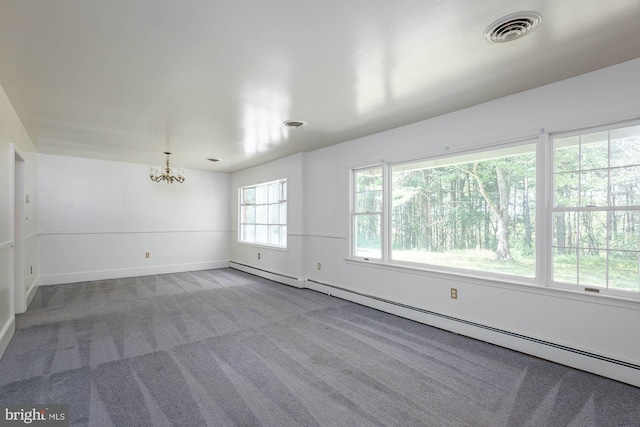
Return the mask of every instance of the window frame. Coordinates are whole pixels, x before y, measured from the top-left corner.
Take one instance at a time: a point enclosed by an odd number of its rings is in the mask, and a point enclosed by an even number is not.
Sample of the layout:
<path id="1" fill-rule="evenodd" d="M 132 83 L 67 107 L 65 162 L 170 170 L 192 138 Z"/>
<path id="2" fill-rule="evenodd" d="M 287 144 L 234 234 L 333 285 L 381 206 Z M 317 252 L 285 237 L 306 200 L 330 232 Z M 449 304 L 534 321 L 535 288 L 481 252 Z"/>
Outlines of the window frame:
<path id="1" fill-rule="evenodd" d="M 288 198 L 288 178 L 285 177 L 271 181 L 242 186 L 238 188 L 238 227 L 237 240 L 238 244 L 262 247 L 280 250 L 288 250 L 288 245 L 289 241 L 288 234 L 288 211 L 289 207 Z M 285 245 L 278 245 L 267 243 L 257 241 L 257 226 L 267 226 L 267 238 L 269 238 L 269 227 L 276 226 L 280 228 L 280 233 L 282 233 L 282 227 L 284 227 Z M 276 183 L 280 184 L 280 199 L 276 202 L 269 201 L 269 187 Z M 253 222 L 243 222 L 243 206 L 252 206 L 256 207 Z M 254 241 L 248 241 L 242 240 L 243 231 L 247 225 L 256 227 L 254 234 Z M 267 221 L 264 223 L 258 223 L 257 212 L 257 206 L 266 206 L 266 211 Z M 267 203 L 257 203 L 257 192 L 260 187 L 264 188 L 267 193 Z M 271 222 L 269 213 L 271 205 L 279 205 L 278 212 L 278 222 Z M 244 198 L 245 190 L 255 189 L 254 202 L 250 203 L 245 202 Z M 285 205 L 284 212 L 284 223 L 281 221 L 282 215 L 283 204 Z M 280 234 L 280 239 L 282 238 L 282 234 Z"/>
<path id="2" fill-rule="evenodd" d="M 567 290 L 594 293 L 598 295 L 618 297 L 634 300 L 640 300 L 640 289 L 636 291 L 612 288 L 609 287 L 609 265 L 607 253 L 606 277 L 604 286 L 579 283 L 579 273 L 580 267 L 579 262 L 576 266 L 578 277 L 575 282 L 568 282 L 554 279 L 554 251 L 557 247 L 554 243 L 555 232 L 554 215 L 560 212 L 603 212 L 607 217 L 607 223 L 605 229 L 609 228 L 609 216 L 612 212 L 621 211 L 640 211 L 640 203 L 629 206 L 620 206 L 612 205 L 610 200 L 611 192 L 610 182 L 611 170 L 624 167 L 628 167 L 631 165 L 617 166 L 611 166 L 611 131 L 640 125 L 640 120 L 634 120 L 582 128 L 564 132 L 559 132 L 549 135 L 549 141 L 546 154 L 548 159 L 547 174 L 547 199 L 546 220 L 548 225 L 547 234 L 548 238 L 547 255 L 544 262 L 548 265 L 547 282 L 550 287 Z M 596 206 L 556 207 L 556 174 L 556 142 L 559 139 L 593 134 L 607 131 L 607 166 L 593 169 L 584 169 L 580 166 L 574 173 L 588 172 L 594 170 L 605 170 L 607 174 L 607 200 L 606 205 Z M 608 253 L 612 251 L 607 238 L 604 250 Z M 578 196 L 581 200 L 581 179 L 578 178 Z M 582 162 L 581 141 L 579 147 L 579 166 Z M 640 251 L 631 251 L 640 254 Z M 577 245 L 576 250 L 581 249 Z M 562 173 L 569 173 L 569 170 Z"/>
<path id="3" fill-rule="evenodd" d="M 349 253 L 347 261 L 364 262 L 380 267 L 401 271 L 420 271 L 430 274 L 442 274 L 482 281 L 487 280 L 491 283 L 503 283 L 507 286 L 529 286 L 536 289 L 560 292 L 568 291 L 590 297 L 620 299 L 635 302 L 640 301 L 640 291 L 611 289 L 600 287 L 598 293 L 593 292 L 586 286 L 553 281 L 553 256 L 554 228 L 553 217 L 555 160 L 554 156 L 555 138 L 606 131 L 639 125 L 640 120 L 634 120 L 589 127 L 568 131 L 547 133 L 541 128 L 539 134 L 524 137 L 506 142 L 483 145 L 468 149 L 453 151 L 446 147 L 446 153 L 376 162 L 349 167 Z M 529 277 L 477 270 L 470 270 L 441 265 L 405 262 L 390 259 L 392 242 L 390 236 L 391 232 L 392 192 L 391 172 L 394 166 L 416 163 L 423 161 L 446 161 L 446 159 L 460 156 L 480 154 L 497 149 L 535 144 L 536 179 L 535 234 L 535 277 Z M 382 255 L 380 259 L 373 259 L 355 255 L 354 205 L 355 201 L 355 171 L 381 166 L 383 179 L 382 188 L 381 243 Z"/>
<path id="4" fill-rule="evenodd" d="M 385 208 L 387 196 L 384 183 L 386 179 L 386 170 L 384 162 L 351 168 L 350 172 L 349 195 L 349 258 L 366 262 L 379 263 L 385 262 L 385 254 L 386 236 L 385 232 L 386 228 L 386 210 Z M 358 172 L 375 169 L 380 168 L 382 176 L 381 210 L 377 212 L 357 212 L 357 204 L 356 200 L 357 188 L 357 182 L 356 175 Z M 356 231 L 356 217 L 365 215 L 379 215 L 380 227 L 380 237 L 381 241 L 380 245 L 381 257 L 379 258 L 367 256 L 360 256 L 356 254 L 356 249 L 357 239 L 355 235 Z"/>
<path id="5" fill-rule="evenodd" d="M 506 142 L 496 143 L 470 149 L 448 152 L 443 155 L 437 155 L 393 162 L 385 163 L 388 170 L 388 205 L 385 210 L 391 219 L 393 208 L 392 196 L 393 184 L 393 168 L 405 165 L 415 165 L 421 163 L 432 163 L 434 168 L 446 167 L 462 163 L 469 163 L 475 160 L 483 161 L 502 157 L 504 156 L 495 157 L 489 154 L 483 159 L 477 159 L 485 154 L 496 151 L 514 150 L 514 153 L 506 156 L 531 153 L 535 156 L 536 165 L 540 163 L 539 153 L 541 144 L 539 135 Z M 539 256 L 536 257 L 533 276 L 528 276 L 494 272 L 475 269 L 468 269 L 440 264 L 393 259 L 392 252 L 391 225 L 387 231 L 389 235 L 387 251 L 385 258 L 389 265 L 414 269 L 453 274 L 461 276 L 528 284 L 535 284 L 539 275 L 540 267 Z M 540 167 L 536 166 L 535 178 L 536 184 L 535 196 L 537 201 L 544 200 L 544 189 L 536 183 L 541 182 L 538 173 Z M 534 253 L 538 254 L 540 250 L 536 231 L 536 237 L 534 247 Z M 535 218 L 539 218 L 539 203 L 536 202 L 535 213 Z M 524 149 L 530 145 L 533 149 Z M 459 159 L 453 163 L 452 159 Z M 534 222 L 534 227 L 538 224 Z"/>
<path id="6" fill-rule="evenodd" d="M 444 166 L 457 163 L 447 160 L 465 156 L 476 157 L 488 152 L 493 151 L 513 149 L 518 152 L 518 147 L 533 146 L 533 150 L 522 151 L 535 154 L 536 166 L 541 164 L 540 153 L 544 148 L 542 135 L 536 135 L 505 142 L 490 144 L 470 149 L 451 151 L 446 147 L 447 152 L 443 154 L 390 161 L 383 161 L 350 168 L 350 198 L 349 260 L 362 261 L 394 267 L 435 272 L 514 283 L 537 284 L 541 269 L 540 257 L 536 257 L 536 264 L 534 270 L 534 277 L 523 276 L 479 270 L 467 269 L 436 264 L 422 263 L 392 259 L 391 219 L 393 206 L 392 199 L 392 171 L 394 167 L 425 162 L 430 162 L 440 163 Z M 382 168 L 382 180 L 381 248 L 382 252 L 381 258 L 362 257 L 355 254 L 355 245 L 356 241 L 354 219 L 356 185 L 355 174 L 360 171 L 377 167 Z M 536 184 L 536 200 L 544 200 L 545 191 L 544 186 Z M 536 203 L 535 217 L 539 219 L 541 212 L 539 207 L 545 203 Z M 540 243 L 536 232 L 535 252 L 540 254 Z M 539 166 L 537 166 L 535 180 L 540 183 Z"/>

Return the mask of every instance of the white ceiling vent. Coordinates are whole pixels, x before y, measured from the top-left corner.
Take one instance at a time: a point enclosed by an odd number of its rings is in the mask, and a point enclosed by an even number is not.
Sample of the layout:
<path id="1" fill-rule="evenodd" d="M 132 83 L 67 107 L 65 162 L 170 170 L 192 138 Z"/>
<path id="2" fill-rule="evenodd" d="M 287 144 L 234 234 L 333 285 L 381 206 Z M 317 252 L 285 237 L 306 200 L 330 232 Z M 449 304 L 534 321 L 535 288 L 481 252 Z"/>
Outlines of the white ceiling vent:
<path id="1" fill-rule="evenodd" d="M 306 126 L 307 124 L 306 122 L 297 120 L 288 120 L 284 122 L 283 121 L 283 125 L 286 127 L 291 128 L 300 128 Z"/>
<path id="2" fill-rule="evenodd" d="M 542 19 L 540 15 L 534 12 L 520 12 L 505 16 L 495 21 L 485 30 L 484 35 L 489 42 L 496 43 L 501 43 L 511 41 L 520 38 L 534 30 L 540 23 Z"/>

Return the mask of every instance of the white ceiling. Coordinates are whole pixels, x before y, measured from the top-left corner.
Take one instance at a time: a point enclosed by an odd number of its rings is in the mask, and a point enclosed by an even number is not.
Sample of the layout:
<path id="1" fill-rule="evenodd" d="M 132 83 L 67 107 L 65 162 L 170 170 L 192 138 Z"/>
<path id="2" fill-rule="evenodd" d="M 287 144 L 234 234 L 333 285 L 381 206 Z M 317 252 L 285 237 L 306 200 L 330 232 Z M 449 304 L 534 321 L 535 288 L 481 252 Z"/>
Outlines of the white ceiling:
<path id="1" fill-rule="evenodd" d="M 167 149 L 173 152 L 173 165 L 231 172 L 300 151 L 308 151 L 385 130 L 640 57 L 640 0 L 418 0 L 326 0 L 313 2 L 304 0 L 1 0 L 0 5 L 0 82 L 39 152 L 160 165 Z M 506 14 L 532 10 L 542 15 L 542 24 L 527 37 L 505 44 L 491 44 L 482 37 L 486 26 Z M 288 130 L 281 125 L 286 119 L 307 120 L 308 127 Z M 207 157 L 221 157 L 219 164 L 205 161 Z"/>

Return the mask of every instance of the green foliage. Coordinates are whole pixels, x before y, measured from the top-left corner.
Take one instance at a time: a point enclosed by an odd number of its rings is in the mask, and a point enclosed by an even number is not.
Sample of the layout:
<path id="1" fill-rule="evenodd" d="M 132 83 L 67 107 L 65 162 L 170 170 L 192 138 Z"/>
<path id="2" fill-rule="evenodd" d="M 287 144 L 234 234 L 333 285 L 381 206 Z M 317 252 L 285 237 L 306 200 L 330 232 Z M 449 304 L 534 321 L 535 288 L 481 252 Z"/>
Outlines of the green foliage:
<path id="1" fill-rule="evenodd" d="M 431 167 L 427 164 L 407 165 L 394 168 L 392 175 L 392 248 L 397 251 L 412 250 L 445 253 L 468 249 L 490 251 L 495 251 L 497 244 L 496 232 L 498 219 L 491 203 L 507 212 L 509 228 L 506 236 L 522 255 L 529 257 L 534 256 L 535 214 L 535 155 L 531 152 L 474 162 L 458 163 Z M 505 206 L 500 206 L 501 202 L 497 174 L 498 167 L 502 171 L 507 187 Z"/>

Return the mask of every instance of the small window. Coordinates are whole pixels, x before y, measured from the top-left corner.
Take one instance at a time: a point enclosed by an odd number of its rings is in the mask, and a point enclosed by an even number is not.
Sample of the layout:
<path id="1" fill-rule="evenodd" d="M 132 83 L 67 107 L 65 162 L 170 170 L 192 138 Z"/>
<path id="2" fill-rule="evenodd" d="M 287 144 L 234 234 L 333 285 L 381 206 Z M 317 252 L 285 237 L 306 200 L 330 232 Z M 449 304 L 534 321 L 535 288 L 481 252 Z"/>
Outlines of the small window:
<path id="1" fill-rule="evenodd" d="M 553 235 L 553 281 L 584 286 L 626 291 L 640 291 L 639 267 L 640 263 L 640 125 L 554 137 L 554 197 L 552 211 Z"/>
<path id="2" fill-rule="evenodd" d="M 241 188 L 240 189 L 239 224 L 239 242 L 283 248 L 287 248 L 287 181 L 285 179 Z"/>
<path id="3" fill-rule="evenodd" d="M 383 172 L 382 165 L 368 168 L 353 170 L 353 183 L 354 187 L 352 203 L 353 256 L 365 259 L 382 259 L 382 220 L 383 198 Z"/>

